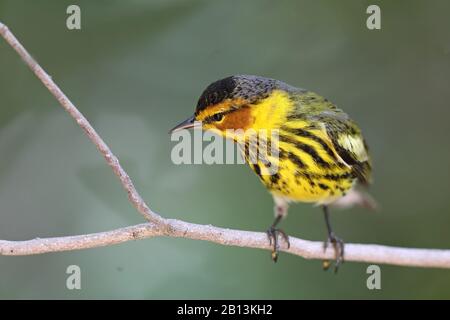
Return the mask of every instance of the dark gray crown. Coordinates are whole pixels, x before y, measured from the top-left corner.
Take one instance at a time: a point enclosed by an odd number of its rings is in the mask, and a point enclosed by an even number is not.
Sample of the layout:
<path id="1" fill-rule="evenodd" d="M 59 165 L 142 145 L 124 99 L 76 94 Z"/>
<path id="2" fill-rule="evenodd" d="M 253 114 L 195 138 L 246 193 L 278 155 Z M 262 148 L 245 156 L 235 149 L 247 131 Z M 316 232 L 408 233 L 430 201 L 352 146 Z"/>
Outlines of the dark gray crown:
<path id="1" fill-rule="evenodd" d="M 253 75 L 235 75 L 217 81 L 209 85 L 204 91 L 200 97 L 197 104 L 196 113 L 200 112 L 209 106 L 217 104 L 227 99 L 242 98 L 252 103 L 269 95 L 271 91 L 278 88 L 290 91 L 297 89 L 277 80 Z"/>

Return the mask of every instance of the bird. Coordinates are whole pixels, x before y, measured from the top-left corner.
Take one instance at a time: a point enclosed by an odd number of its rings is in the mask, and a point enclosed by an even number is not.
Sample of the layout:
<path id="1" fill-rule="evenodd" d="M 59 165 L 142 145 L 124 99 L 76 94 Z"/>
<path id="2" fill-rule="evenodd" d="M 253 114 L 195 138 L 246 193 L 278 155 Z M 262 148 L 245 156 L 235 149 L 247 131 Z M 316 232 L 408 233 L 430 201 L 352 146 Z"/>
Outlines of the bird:
<path id="1" fill-rule="evenodd" d="M 298 202 L 309 203 L 322 208 L 326 225 L 327 237 L 323 244 L 324 250 L 332 243 L 335 254 L 335 272 L 344 260 L 344 241 L 335 234 L 330 221 L 330 207 L 346 207 L 357 205 L 373 209 L 376 205 L 375 200 L 365 191 L 372 180 L 372 165 L 367 144 L 358 125 L 343 111 L 327 99 L 316 93 L 305 89 L 295 87 L 279 80 L 253 75 L 233 75 L 214 82 L 207 86 L 199 98 L 194 114 L 173 128 L 170 133 L 185 129 L 201 127 L 202 130 L 210 130 L 227 139 L 231 139 L 239 145 L 246 162 L 262 183 L 273 196 L 275 219 L 266 232 L 272 250 L 271 255 L 273 262 L 277 262 L 281 239 L 290 247 L 289 236 L 277 226 L 287 216 L 289 204 Z M 276 135 L 266 137 L 264 142 L 278 152 L 256 157 L 249 146 L 249 140 L 257 132 L 262 130 L 276 132 Z M 324 269 L 329 269 L 330 261 L 324 260 L 323 265 Z"/>

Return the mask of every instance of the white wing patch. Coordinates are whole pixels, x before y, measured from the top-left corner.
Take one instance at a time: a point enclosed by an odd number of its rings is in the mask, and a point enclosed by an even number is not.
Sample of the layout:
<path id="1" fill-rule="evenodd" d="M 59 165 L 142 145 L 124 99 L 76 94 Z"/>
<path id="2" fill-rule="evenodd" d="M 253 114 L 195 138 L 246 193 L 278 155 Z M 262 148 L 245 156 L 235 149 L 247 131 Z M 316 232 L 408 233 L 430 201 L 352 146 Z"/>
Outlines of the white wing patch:
<path id="1" fill-rule="evenodd" d="M 364 162 L 369 160 L 369 158 L 365 148 L 364 143 L 361 137 L 362 136 L 348 135 L 344 134 L 339 136 L 338 141 L 339 145 L 353 154 L 354 154 L 356 159 L 361 162 Z"/>

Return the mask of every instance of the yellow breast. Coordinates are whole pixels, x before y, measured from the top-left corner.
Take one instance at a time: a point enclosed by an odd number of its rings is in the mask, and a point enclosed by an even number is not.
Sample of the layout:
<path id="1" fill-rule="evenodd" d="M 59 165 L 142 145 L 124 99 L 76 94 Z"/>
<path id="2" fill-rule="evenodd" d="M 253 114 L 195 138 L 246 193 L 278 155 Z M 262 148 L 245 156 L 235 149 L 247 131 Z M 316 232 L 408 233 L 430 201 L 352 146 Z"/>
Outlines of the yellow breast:
<path id="1" fill-rule="evenodd" d="M 277 132 L 277 139 L 272 139 L 270 144 L 278 150 L 278 154 L 270 155 L 270 149 L 265 161 L 250 162 L 250 166 L 260 178 L 263 184 L 274 194 L 295 201 L 325 203 L 330 202 L 344 195 L 353 185 L 355 179 L 351 172 L 351 168 L 343 163 L 325 132 L 305 121 L 287 121 L 286 116 L 295 107 L 286 92 L 279 91 L 274 93 L 253 108 L 254 121 L 252 127 L 257 131 L 262 129 L 273 130 Z M 248 152 L 245 158 L 249 158 Z"/>

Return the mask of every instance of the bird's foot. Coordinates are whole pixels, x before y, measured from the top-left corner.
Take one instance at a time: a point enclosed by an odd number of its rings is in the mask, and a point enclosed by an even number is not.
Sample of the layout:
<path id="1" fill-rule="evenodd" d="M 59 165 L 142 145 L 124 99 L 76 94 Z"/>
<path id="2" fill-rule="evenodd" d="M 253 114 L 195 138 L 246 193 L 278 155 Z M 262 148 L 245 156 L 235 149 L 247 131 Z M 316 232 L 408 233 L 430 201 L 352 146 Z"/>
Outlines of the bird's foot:
<path id="1" fill-rule="evenodd" d="M 334 272 L 337 273 L 339 267 L 344 261 L 344 241 L 338 237 L 332 232 L 331 232 L 328 237 L 326 241 L 324 241 L 323 248 L 325 252 L 331 242 L 331 245 L 332 243 L 335 253 L 335 263 Z M 328 270 L 330 266 L 331 265 L 329 260 L 324 260 L 323 263 L 323 268 L 324 270 Z"/>
<path id="2" fill-rule="evenodd" d="M 271 255 L 272 260 L 277 263 L 279 249 L 279 245 L 278 236 L 281 235 L 281 236 L 286 243 L 288 249 L 290 248 L 290 244 L 288 235 L 281 229 L 276 228 L 272 225 L 266 232 L 269 240 L 269 243 L 272 247 L 273 244 L 273 249 Z"/>

